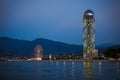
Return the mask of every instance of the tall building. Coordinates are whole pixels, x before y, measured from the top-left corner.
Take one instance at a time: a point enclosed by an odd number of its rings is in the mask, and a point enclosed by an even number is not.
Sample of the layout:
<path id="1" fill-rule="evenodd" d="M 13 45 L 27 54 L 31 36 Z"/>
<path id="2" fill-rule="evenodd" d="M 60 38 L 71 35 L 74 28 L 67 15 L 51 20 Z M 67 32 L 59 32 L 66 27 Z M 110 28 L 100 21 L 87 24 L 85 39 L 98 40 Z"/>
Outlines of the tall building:
<path id="1" fill-rule="evenodd" d="M 35 49 L 34 47 L 34 52 L 36 60 L 39 61 L 37 60 L 42 60 L 43 52 L 43 50 L 41 46 L 40 45 L 36 45 Z"/>
<path id="2" fill-rule="evenodd" d="M 83 48 L 83 58 L 86 59 L 92 59 L 94 57 L 95 43 L 95 31 L 94 24 L 95 20 L 93 11 L 89 10 L 88 10 L 86 11 L 85 11 L 83 19 L 84 25 L 83 31 L 84 35 Z"/>

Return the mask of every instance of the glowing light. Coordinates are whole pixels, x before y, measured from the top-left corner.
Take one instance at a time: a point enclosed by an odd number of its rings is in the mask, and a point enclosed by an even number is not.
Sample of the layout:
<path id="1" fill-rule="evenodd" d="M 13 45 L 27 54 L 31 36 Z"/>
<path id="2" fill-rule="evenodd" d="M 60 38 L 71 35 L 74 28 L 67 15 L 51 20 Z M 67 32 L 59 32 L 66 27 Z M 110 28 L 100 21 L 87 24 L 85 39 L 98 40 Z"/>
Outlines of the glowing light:
<path id="1" fill-rule="evenodd" d="M 40 45 L 36 45 L 35 50 L 34 48 L 35 57 L 37 61 L 42 60 L 43 50 L 41 46 Z"/>

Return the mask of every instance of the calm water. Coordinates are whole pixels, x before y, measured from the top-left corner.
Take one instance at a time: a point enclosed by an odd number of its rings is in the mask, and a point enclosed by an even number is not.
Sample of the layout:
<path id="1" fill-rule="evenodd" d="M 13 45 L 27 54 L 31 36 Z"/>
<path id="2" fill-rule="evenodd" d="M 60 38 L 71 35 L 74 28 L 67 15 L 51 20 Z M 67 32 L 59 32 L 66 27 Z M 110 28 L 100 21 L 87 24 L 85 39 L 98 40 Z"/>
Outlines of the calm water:
<path id="1" fill-rule="evenodd" d="M 105 63 L 97 62 L 0 62 L 0 80 L 120 80 L 120 62 L 113 62 L 115 63 L 109 62 L 103 62 Z"/>

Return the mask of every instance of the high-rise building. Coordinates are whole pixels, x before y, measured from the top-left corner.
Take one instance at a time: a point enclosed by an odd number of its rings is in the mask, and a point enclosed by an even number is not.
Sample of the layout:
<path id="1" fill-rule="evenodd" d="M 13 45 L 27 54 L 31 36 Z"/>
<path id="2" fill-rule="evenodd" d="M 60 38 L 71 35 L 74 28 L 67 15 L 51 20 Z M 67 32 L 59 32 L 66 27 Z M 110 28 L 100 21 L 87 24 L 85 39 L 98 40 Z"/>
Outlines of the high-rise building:
<path id="1" fill-rule="evenodd" d="M 92 59 L 94 57 L 95 43 L 95 31 L 94 24 L 95 20 L 93 11 L 89 10 L 88 10 L 86 11 L 85 11 L 83 19 L 84 25 L 83 31 L 84 35 L 83 49 L 83 58 L 86 59 Z"/>

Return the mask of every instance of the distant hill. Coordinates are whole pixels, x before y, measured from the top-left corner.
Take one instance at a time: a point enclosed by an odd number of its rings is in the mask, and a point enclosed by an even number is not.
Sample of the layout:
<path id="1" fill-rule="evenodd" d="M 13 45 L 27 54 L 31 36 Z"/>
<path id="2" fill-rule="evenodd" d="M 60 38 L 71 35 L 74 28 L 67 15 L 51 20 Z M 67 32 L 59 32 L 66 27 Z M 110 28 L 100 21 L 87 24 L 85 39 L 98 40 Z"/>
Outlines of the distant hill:
<path id="1" fill-rule="evenodd" d="M 81 55 L 83 51 L 82 46 L 80 45 L 74 45 L 68 44 L 61 42 L 49 40 L 48 39 L 38 38 L 32 41 L 22 40 L 14 39 L 6 37 L 0 37 L 0 56 L 8 56 L 12 57 L 16 56 L 14 57 L 19 56 L 19 57 L 22 56 L 20 57 L 27 56 L 34 56 L 34 49 L 36 45 L 41 45 L 43 49 L 44 55 L 53 54 L 53 55 L 56 54 L 64 54 L 77 53 Z M 96 48 L 100 51 L 98 52 L 103 53 L 107 48 L 112 47 L 120 47 L 120 45 L 116 45 L 108 43 L 107 44 L 105 43 L 106 44 L 97 45 Z"/>
<path id="2" fill-rule="evenodd" d="M 98 48 L 106 48 L 112 46 L 116 46 L 118 44 L 108 43 L 105 43 L 101 44 L 95 46 Z"/>
<path id="3" fill-rule="evenodd" d="M 62 54 L 66 53 L 64 54 L 75 53 L 81 53 L 82 55 L 82 46 L 78 45 L 72 45 L 60 42 L 50 40 L 46 39 L 39 38 L 32 41 L 22 40 L 14 39 L 6 37 L 0 37 L 0 56 L 34 56 L 34 49 L 36 45 L 41 45 L 43 49 L 44 55 L 51 54 Z"/>
<path id="4" fill-rule="evenodd" d="M 119 47 L 120 49 L 120 45 L 115 44 L 111 43 L 104 43 L 102 44 L 96 45 L 96 49 L 98 49 L 100 53 L 103 53 L 107 50 L 105 49 L 112 48 L 118 48 Z"/>

